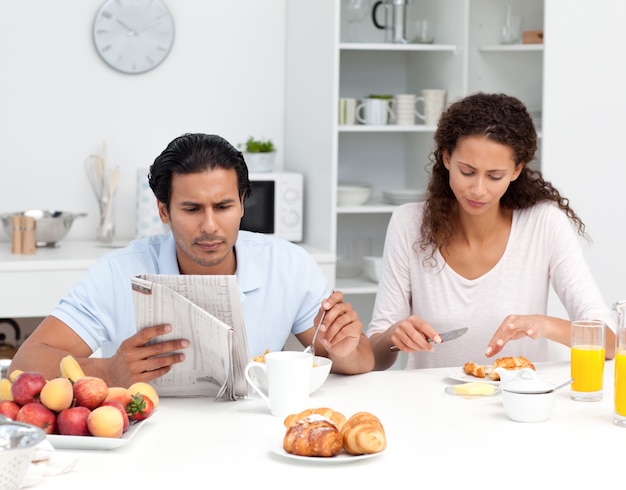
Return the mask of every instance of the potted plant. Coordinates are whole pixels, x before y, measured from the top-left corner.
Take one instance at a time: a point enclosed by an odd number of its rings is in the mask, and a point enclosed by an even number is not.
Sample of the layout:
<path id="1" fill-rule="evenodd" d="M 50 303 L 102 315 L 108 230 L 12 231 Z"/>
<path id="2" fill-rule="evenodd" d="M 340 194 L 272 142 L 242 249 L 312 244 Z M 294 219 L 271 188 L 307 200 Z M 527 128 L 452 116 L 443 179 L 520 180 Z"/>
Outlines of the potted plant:
<path id="1" fill-rule="evenodd" d="M 251 135 L 244 144 L 239 145 L 250 172 L 270 172 L 274 169 L 276 154 L 276 150 L 274 144 L 270 139 L 265 140 L 259 139 L 255 139 Z"/>

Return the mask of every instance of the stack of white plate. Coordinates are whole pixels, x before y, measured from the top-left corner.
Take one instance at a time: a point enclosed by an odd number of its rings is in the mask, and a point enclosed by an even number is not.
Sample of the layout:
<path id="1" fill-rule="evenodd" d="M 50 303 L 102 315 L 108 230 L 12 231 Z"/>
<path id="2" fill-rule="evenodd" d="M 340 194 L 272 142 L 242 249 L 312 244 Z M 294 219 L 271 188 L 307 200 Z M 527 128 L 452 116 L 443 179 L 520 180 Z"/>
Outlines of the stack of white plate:
<path id="1" fill-rule="evenodd" d="M 398 205 L 410 202 L 414 202 L 421 201 L 425 200 L 427 195 L 427 191 L 418 189 L 402 189 L 400 190 L 395 190 L 383 191 L 382 196 L 385 203 Z"/>

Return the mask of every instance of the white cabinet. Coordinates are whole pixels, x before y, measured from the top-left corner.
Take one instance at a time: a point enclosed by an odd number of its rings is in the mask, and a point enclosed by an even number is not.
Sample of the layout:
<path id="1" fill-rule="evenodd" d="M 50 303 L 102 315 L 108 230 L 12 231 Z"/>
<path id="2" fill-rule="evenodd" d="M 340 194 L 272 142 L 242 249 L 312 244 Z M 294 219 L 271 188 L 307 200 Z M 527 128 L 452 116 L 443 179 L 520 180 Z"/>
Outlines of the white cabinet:
<path id="1" fill-rule="evenodd" d="M 428 178 L 427 168 L 435 127 L 418 124 L 411 126 L 339 126 L 337 120 L 338 98 L 343 97 L 363 98 L 371 94 L 420 93 L 422 89 L 441 88 L 448 90 L 448 102 L 476 91 L 502 92 L 517 96 L 539 117 L 542 105 L 543 44 L 500 45 L 500 31 L 506 16 L 507 5 L 511 5 L 513 14 L 522 16 L 522 30 L 543 30 L 543 0 L 413 0 L 407 8 L 407 32 L 417 19 L 431 19 L 436 24 L 434 44 L 395 44 L 383 42 L 385 32 L 375 27 L 369 14 L 356 27 L 356 41 L 351 40 L 350 26 L 342 15 L 341 0 L 290 0 L 288 4 L 286 132 L 286 166 L 305 173 L 305 242 L 337 255 L 347 242 L 369 241 L 371 255 L 381 255 L 388 218 L 395 207 L 381 202 L 382 191 L 409 188 L 425 189 Z M 365 206 L 343 208 L 336 206 L 336 190 L 339 182 L 362 182 L 373 186 L 373 196 Z M 352 296 L 365 295 L 370 304 L 377 285 L 364 279 L 337 277 L 336 287 Z"/>

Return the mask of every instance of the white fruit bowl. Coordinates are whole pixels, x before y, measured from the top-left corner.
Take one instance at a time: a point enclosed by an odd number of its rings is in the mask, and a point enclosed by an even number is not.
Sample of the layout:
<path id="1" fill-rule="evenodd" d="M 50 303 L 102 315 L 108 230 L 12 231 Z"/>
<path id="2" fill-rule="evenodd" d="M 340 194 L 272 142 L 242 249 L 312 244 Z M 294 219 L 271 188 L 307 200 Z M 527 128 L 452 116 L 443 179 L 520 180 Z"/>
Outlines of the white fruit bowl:
<path id="1" fill-rule="evenodd" d="M 347 206 L 359 206 L 365 203 L 370 197 L 373 189 L 369 186 L 361 185 L 339 185 L 337 189 L 337 205 L 342 207 Z"/>

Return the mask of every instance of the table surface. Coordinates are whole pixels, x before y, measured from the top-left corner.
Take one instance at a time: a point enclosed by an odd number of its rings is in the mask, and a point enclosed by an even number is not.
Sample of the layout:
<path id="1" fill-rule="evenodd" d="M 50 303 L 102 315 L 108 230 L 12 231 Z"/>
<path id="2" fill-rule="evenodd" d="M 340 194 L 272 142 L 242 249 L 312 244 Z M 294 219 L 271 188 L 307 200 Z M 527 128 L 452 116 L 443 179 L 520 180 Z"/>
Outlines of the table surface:
<path id="1" fill-rule="evenodd" d="M 34 488 L 78 488 L 88 484 L 90 488 L 125 488 L 136 483 L 143 488 L 162 488 L 169 483 L 207 487 L 216 482 L 241 488 L 287 488 L 297 481 L 299 488 L 345 488 L 387 488 L 401 484 L 423 488 L 557 488 L 603 488 L 614 487 L 622 471 L 626 446 L 626 430 L 613 424 L 613 361 L 606 363 L 603 401 L 587 403 L 571 401 L 568 387 L 557 392 L 552 418 L 542 423 L 519 423 L 509 420 L 503 411 L 501 397 L 489 399 L 469 399 L 447 395 L 443 388 L 459 382 L 448 377 L 449 368 L 375 372 L 354 376 L 331 375 L 324 385 L 310 397 L 310 407 L 330 407 L 348 416 L 359 411 L 370 411 L 381 419 L 386 431 L 388 446 L 384 452 L 374 457 L 344 464 L 321 460 L 295 461 L 273 452 L 281 445 L 284 429 L 281 419 L 271 416 L 263 401 L 255 395 L 232 403 L 203 398 L 179 399 L 162 399 L 158 409 L 124 446 L 110 450 L 57 450 L 61 456 L 77 456 L 78 464 L 70 473 L 46 478 Z M 569 378 L 569 361 L 537 364 L 537 371 L 556 384 Z"/>

